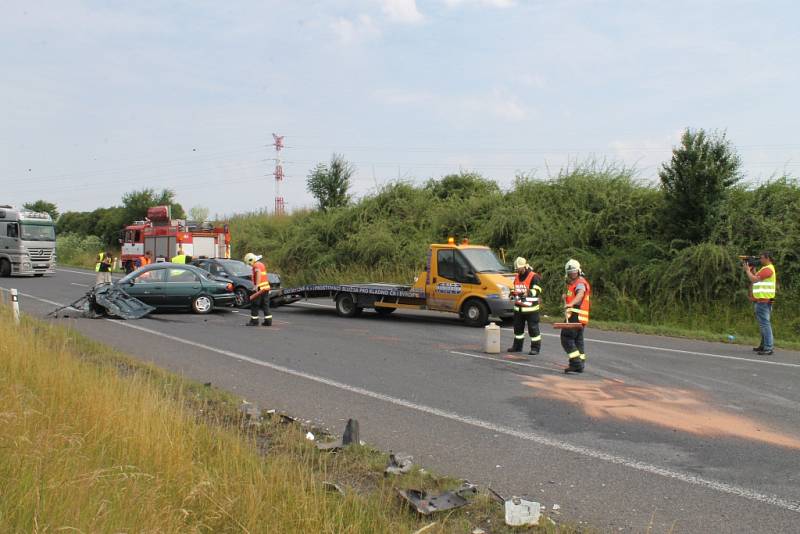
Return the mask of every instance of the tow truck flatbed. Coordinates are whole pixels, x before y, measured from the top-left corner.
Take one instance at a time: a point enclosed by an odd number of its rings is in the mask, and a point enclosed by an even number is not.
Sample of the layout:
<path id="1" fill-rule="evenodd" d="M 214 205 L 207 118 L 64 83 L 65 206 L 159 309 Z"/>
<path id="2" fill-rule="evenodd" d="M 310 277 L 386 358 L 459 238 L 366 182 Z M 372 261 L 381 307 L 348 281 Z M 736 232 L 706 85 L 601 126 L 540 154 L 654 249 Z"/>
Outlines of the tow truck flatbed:
<path id="1" fill-rule="evenodd" d="M 485 326 L 490 316 L 505 318 L 513 315 L 513 306 L 510 298 L 510 287 L 513 283 L 514 275 L 501 264 L 488 247 L 471 245 L 465 242 L 457 246 L 452 238 L 445 244 L 431 244 L 428 251 L 426 265 L 411 285 L 383 283 L 335 284 L 313 284 L 281 290 L 283 296 L 305 298 L 333 297 L 338 315 L 346 317 L 358 316 L 364 308 L 372 308 L 381 315 L 387 315 L 398 309 L 429 310 L 456 313 L 470 326 Z"/>

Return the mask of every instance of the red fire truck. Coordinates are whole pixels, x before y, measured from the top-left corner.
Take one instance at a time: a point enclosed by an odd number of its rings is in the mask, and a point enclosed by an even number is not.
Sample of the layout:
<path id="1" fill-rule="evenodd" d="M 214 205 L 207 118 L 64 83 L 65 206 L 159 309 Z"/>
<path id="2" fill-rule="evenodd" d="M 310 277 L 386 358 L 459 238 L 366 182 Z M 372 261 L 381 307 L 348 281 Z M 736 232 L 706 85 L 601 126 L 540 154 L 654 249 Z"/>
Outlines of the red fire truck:
<path id="1" fill-rule="evenodd" d="M 189 221 L 172 219 L 170 206 L 156 206 L 148 209 L 146 219 L 125 227 L 121 241 L 122 249 L 121 260 L 126 272 L 130 272 L 136 268 L 144 255 L 149 251 L 152 261 L 168 261 L 177 254 L 177 249 L 181 247 L 185 255 L 195 258 L 230 258 L 230 233 L 227 224 L 220 227 L 207 222 L 197 223 Z"/>

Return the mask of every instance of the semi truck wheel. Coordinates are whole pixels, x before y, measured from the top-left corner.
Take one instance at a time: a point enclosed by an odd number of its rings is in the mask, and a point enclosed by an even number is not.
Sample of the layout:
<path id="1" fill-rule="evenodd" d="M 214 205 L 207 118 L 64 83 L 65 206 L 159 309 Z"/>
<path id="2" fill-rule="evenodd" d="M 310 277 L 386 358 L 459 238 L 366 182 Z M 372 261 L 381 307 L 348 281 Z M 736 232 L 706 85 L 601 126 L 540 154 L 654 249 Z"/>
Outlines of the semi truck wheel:
<path id="1" fill-rule="evenodd" d="M 359 315 L 363 310 L 363 308 L 357 306 L 353 295 L 349 293 L 340 293 L 336 298 L 335 302 L 337 314 L 343 317 L 354 317 Z"/>
<path id="2" fill-rule="evenodd" d="M 482 327 L 486 325 L 488 321 L 489 312 L 488 307 L 483 301 L 474 298 L 466 301 L 462 306 L 461 314 L 462 314 L 465 324 L 474 327 Z"/>
<path id="3" fill-rule="evenodd" d="M 4 259 L 0 259 L 0 277 L 9 277 L 11 274 L 11 264 L 7 259 L 3 258 Z"/>

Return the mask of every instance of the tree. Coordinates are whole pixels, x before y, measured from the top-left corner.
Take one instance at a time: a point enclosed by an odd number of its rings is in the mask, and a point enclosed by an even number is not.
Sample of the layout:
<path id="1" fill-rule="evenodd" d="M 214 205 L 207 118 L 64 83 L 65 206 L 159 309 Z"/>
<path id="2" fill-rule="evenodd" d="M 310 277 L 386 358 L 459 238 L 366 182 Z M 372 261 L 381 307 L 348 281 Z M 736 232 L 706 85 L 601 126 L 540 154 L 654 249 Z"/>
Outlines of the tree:
<path id="1" fill-rule="evenodd" d="M 143 220 L 146 216 L 148 208 L 156 206 L 167 205 L 171 206 L 172 217 L 178 219 L 184 219 L 186 215 L 181 205 L 175 201 L 175 194 L 172 190 L 164 189 L 159 193 L 149 187 L 144 189 L 130 192 L 123 195 L 122 201 L 124 214 L 124 224 L 130 224 L 136 220 Z"/>
<path id="2" fill-rule="evenodd" d="M 56 204 L 42 200 L 36 200 L 38 201 L 23 204 L 23 207 L 26 209 L 37 212 L 45 212 L 49 214 L 54 221 L 57 220 L 59 214 L 57 208 Z"/>
<path id="3" fill-rule="evenodd" d="M 695 244 L 706 240 L 712 233 L 718 219 L 721 205 L 730 190 L 741 178 L 741 160 L 724 134 L 714 133 L 708 136 L 702 128 L 694 132 L 686 128 L 681 139 L 681 145 L 673 150 L 671 161 L 662 165 L 659 175 L 665 203 L 662 219 L 667 236 L 673 239 L 680 239 Z"/>
<path id="4" fill-rule="evenodd" d="M 307 189 L 317 201 L 320 209 L 324 211 L 330 209 L 344 206 L 348 204 L 350 200 L 348 193 L 351 178 L 354 173 L 354 167 L 340 155 L 334 154 L 329 165 L 319 163 L 307 177 Z"/>
<path id="5" fill-rule="evenodd" d="M 209 210 L 207 207 L 201 206 L 193 206 L 189 211 L 189 219 L 196 222 L 203 222 L 208 220 Z"/>

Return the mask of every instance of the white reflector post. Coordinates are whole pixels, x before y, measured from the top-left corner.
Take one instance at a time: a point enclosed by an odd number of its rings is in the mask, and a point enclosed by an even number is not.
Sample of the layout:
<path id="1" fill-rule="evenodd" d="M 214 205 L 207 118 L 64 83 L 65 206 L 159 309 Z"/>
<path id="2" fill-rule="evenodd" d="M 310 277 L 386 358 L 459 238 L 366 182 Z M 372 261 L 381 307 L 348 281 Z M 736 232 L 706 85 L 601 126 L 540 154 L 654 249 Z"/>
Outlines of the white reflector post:
<path id="1" fill-rule="evenodd" d="M 18 294 L 17 289 L 10 289 L 11 301 L 14 319 L 16 325 L 19 325 L 20 321 L 19 303 L 18 298 Z"/>

